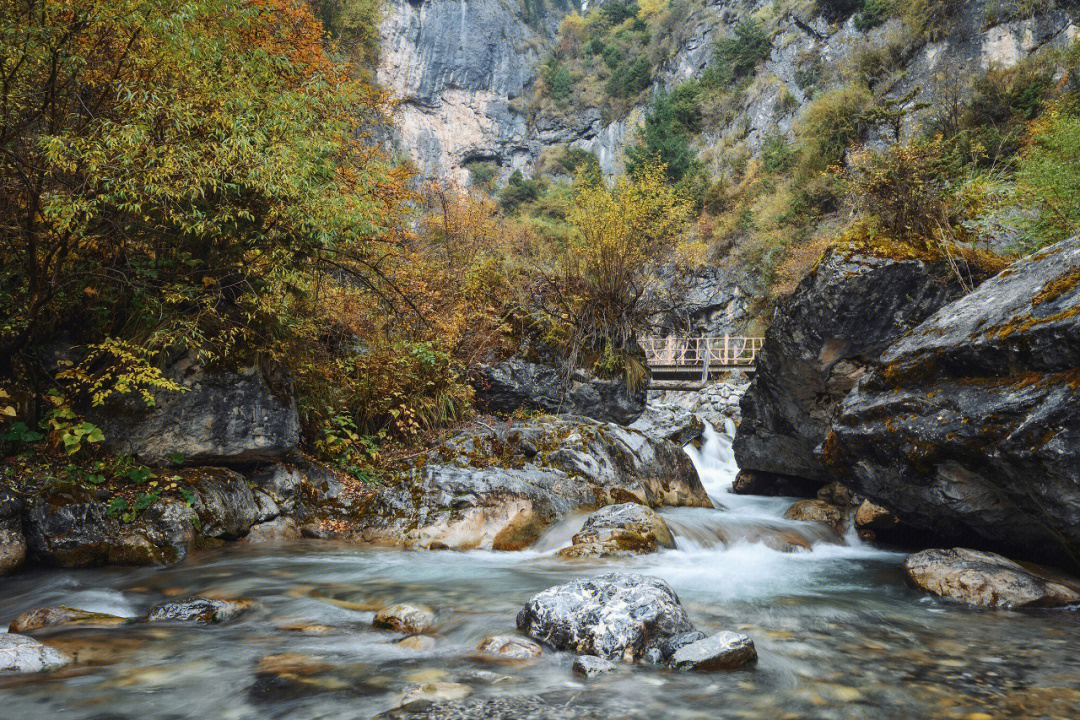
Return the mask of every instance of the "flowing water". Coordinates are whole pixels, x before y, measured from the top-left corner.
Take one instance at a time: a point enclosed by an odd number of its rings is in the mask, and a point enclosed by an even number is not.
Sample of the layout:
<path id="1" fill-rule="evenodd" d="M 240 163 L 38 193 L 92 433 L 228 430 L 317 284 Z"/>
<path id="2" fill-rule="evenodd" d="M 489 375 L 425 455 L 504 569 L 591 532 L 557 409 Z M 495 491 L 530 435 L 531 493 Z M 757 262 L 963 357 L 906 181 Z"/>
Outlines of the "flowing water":
<path id="1" fill-rule="evenodd" d="M 294 718 L 304 720 L 370 717 L 393 707 L 410 687 L 435 681 L 455 683 L 472 698 L 538 696 L 548 703 L 612 718 L 1080 718 L 1080 614 L 1071 611 L 979 612 L 941 603 L 905 587 L 899 568 L 904 556 L 846 538 L 841 541 L 815 525 L 781 518 L 791 499 L 734 496 L 729 490 L 735 471 L 729 427 L 722 434 L 709 429 L 703 449 L 687 448 L 717 508 L 664 510 L 679 549 L 631 559 L 568 561 L 554 555 L 580 526 L 580 516 L 559 524 L 531 552 L 413 552 L 361 549 L 315 541 L 271 547 L 236 547 L 195 556 L 179 567 L 32 572 L 0 580 L 0 622 L 34 607 L 56 604 L 134 616 L 167 598 L 193 593 L 257 599 L 260 609 L 225 627 L 129 626 L 105 630 L 59 630 L 39 637 L 79 655 L 76 669 L 47 676 L 0 679 L 0 718 L 7 720 L 70 718 L 101 720 Z M 516 613 L 533 593 L 572 578 L 613 569 L 654 574 L 674 586 L 696 625 L 706 633 L 734 628 L 754 638 L 760 658 L 757 668 L 722 674 L 683 674 L 634 665 L 586 683 L 570 674 L 571 654 L 551 652 L 524 665 L 492 663 L 475 656 L 474 646 L 487 634 L 513 632 Z M 394 602 L 424 602 L 439 612 L 434 647 L 421 651 L 396 646 L 399 636 L 369 628 L 375 609 Z M 283 661 L 265 658 L 283 653 L 311 656 L 312 660 L 290 660 L 289 674 L 259 672 Z"/>

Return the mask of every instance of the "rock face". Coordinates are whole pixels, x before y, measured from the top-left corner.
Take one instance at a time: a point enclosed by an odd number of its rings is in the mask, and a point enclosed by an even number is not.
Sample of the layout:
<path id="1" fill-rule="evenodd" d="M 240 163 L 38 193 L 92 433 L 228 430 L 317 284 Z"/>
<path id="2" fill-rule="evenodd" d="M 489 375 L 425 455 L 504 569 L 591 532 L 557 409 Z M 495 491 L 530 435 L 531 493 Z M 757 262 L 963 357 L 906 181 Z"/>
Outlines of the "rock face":
<path id="1" fill-rule="evenodd" d="M 21 517 L 22 503 L 20 499 L 14 492 L 7 488 L 0 488 L 0 576 L 15 570 L 21 566 L 25 559 L 27 550 L 26 540 L 23 534 Z"/>
<path id="2" fill-rule="evenodd" d="M 514 357 L 495 365 L 482 365 L 473 373 L 472 384 L 476 392 L 477 407 L 490 412 L 512 413 L 521 408 L 539 410 L 554 414 L 569 414 L 622 425 L 630 425 L 643 413 L 646 402 L 645 382 L 637 390 L 629 390 L 621 379 L 603 380 L 583 370 L 575 370 L 568 383 L 563 371 L 553 365 L 530 362 L 519 357 Z"/>
<path id="3" fill-rule="evenodd" d="M 726 631 L 681 647 L 672 654 L 670 662 L 673 668 L 681 670 L 692 670 L 702 672 L 735 669 L 757 662 L 757 653 L 754 644 L 750 638 L 742 634 Z"/>
<path id="4" fill-rule="evenodd" d="M 908 581 L 914 586 L 939 596 L 974 606 L 997 608 L 1050 607 L 1080 603 L 1080 584 L 1062 581 L 1030 571 L 1005 557 L 993 553 L 962 549 L 926 550 L 910 555 L 905 561 L 904 568 Z"/>
<path id="5" fill-rule="evenodd" d="M 167 465 L 178 457 L 186 464 L 206 465 L 270 461 L 294 451 L 299 441 L 299 419 L 290 381 L 282 372 L 264 372 L 255 366 L 234 371 L 207 370 L 188 357 L 184 357 L 167 370 L 167 375 L 188 389 L 183 393 L 158 392 L 154 408 L 137 406 L 110 408 L 98 421 L 106 436 L 106 442 L 114 451 L 130 454 L 149 465 Z"/>
<path id="6" fill-rule="evenodd" d="M 631 501 L 652 506 L 681 505 L 712 507 L 687 455 L 672 443 L 650 439 L 626 428 L 576 418 L 550 421 L 534 421 L 462 433 L 430 453 L 424 466 L 394 486 L 381 489 L 357 510 L 353 522 L 357 539 L 377 544 L 432 548 L 516 550 L 533 543 L 546 527 L 567 513 Z"/>
<path id="7" fill-rule="evenodd" d="M 917 260 L 897 260 L 882 258 L 848 248 L 833 248 L 803 281 L 766 334 L 765 343 L 757 359 L 756 373 L 741 403 L 742 419 L 733 448 L 740 469 L 808 479 L 821 484 L 831 476 L 814 451 L 826 438 L 840 402 L 890 344 L 959 294 L 958 283 L 949 283 L 947 269 Z"/>
<path id="8" fill-rule="evenodd" d="M 567 650 L 611 660 L 635 660 L 673 636 L 694 630 L 676 594 L 665 582 L 654 577 L 622 573 L 609 573 L 589 579 L 578 579 L 564 585 L 552 587 L 532 597 L 517 617 L 517 627 L 534 639 L 560 650 Z"/>
<path id="9" fill-rule="evenodd" d="M 578 533 L 574 535 L 572 546 L 562 549 L 559 554 L 565 557 L 606 556 L 651 553 L 663 548 L 675 549 L 675 543 L 666 522 L 652 509 L 636 503 L 626 503 L 605 507 L 589 515 Z"/>
<path id="10" fill-rule="evenodd" d="M 884 353 L 882 368 L 863 380 L 844 401 L 834 435 L 824 447 L 824 457 L 859 492 L 893 512 L 905 523 L 953 542 L 974 536 L 989 548 L 1058 565 L 1080 566 L 1080 288 L 1080 238 L 1073 238 L 1016 263 L 966 297 L 944 307 Z"/>
<path id="11" fill-rule="evenodd" d="M 65 666 L 73 662 L 69 656 L 32 638 L 14 634 L 0 634 L 0 673 L 28 673 L 45 672 Z"/>

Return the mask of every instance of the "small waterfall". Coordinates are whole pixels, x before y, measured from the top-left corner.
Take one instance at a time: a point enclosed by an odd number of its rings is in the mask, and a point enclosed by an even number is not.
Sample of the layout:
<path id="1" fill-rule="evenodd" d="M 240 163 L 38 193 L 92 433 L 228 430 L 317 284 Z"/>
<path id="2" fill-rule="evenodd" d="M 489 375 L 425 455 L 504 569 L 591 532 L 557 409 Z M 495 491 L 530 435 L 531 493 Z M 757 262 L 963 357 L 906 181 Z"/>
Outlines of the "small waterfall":
<path id="1" fill-rule="evenodd" d="M 709 422 L 705 424 L 702 447 L 700 449 L 689 443 L 684 449 L 690 458 L 708 494 L 712 499 L 729 492 L 738 470 L 733 453 L 733 442 L 736 429 L 731 418 L 725 418 L 724 434 L 719 433 Z"/>

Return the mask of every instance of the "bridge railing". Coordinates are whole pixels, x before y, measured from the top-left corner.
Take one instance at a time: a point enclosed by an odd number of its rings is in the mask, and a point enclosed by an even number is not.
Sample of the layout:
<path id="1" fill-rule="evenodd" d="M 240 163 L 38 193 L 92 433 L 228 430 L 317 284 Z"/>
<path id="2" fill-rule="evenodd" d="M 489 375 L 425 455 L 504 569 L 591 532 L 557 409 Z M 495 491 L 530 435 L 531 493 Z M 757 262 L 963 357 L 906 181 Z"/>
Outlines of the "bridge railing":
<path id="1" fill-rule="evenodd" d="M 753 366 L 765 338 L 724 335 L 719 337 L 646 337 L 640 340 L 648 365 L 659 367 L 712 368 Z"/>

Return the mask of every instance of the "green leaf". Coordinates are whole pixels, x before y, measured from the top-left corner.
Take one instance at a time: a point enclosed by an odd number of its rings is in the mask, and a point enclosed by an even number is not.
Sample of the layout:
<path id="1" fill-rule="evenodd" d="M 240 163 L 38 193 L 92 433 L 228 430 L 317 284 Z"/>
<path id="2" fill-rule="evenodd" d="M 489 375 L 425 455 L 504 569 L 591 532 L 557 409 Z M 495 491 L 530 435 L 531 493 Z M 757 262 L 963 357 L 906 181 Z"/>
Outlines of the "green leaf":
<path id="1" fill-rule="evenodd" d="M 115 516 L 119 513 L 128 509 L 128 505 L 127 501 L 120 497 L 114 497 L 107 503 L 107 514 L 110 516 Z"/>

